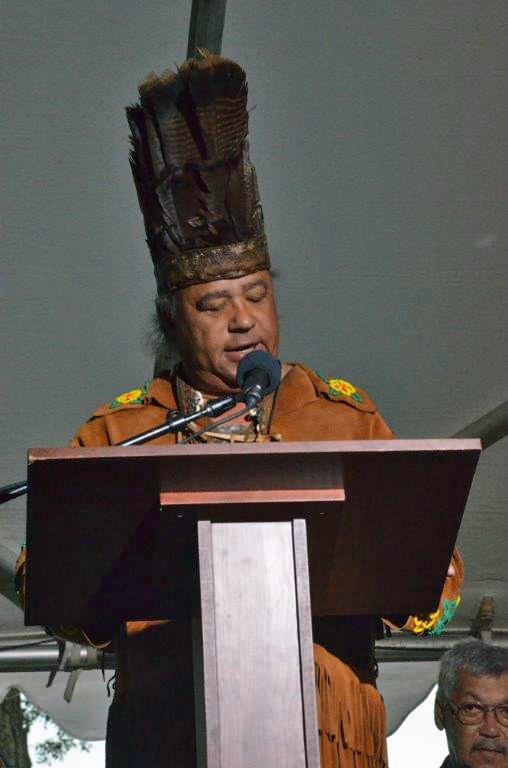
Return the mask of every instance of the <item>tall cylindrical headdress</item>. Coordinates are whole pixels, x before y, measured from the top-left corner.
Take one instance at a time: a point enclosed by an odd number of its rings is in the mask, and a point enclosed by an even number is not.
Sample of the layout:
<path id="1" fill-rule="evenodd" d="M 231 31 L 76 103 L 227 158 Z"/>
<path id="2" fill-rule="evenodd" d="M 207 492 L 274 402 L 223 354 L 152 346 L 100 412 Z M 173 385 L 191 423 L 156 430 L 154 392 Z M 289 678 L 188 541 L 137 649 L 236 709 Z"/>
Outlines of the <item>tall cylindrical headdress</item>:
<path id="1" fill-rule="evenodd" d="M 131 164 L 160 295 L 189 285 L 227 278 L 236 278 L 270 267 L 255 170 L 249 159 L 248 142 L 247 86 L 245 72 L 235 63 L 216 55 L 206 55 L 200 59 L 190 59 L 175 72 L 168 70 L 160 76 L 150 75 L 139 87 L 140 103 L 126 109 L 132 136 Z"/>

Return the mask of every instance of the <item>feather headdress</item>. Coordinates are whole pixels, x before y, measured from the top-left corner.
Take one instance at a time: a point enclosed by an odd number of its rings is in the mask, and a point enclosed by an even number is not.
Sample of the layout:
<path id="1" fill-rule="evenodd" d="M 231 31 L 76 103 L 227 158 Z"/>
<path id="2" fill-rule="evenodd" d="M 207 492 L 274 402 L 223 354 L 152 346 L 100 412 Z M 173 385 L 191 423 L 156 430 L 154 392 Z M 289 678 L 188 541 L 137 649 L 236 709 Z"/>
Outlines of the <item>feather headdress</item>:
<path id="1" fill-rule="evenodd" d="M 235 278 L 270 267 L 255 170 L 250 161 L 247 142 L 248 126 L 246 75 L 239 65 L 217 55 L 206 54 L 200 59 L 189 59 L 175 72 L 168 70 L 160 76 L 150 75 L 139 87 L 140 103 L 126 109 L 131 132 L 132 147 L 130 159 L 160 295 L 188 285 L 226 278 Z"/>

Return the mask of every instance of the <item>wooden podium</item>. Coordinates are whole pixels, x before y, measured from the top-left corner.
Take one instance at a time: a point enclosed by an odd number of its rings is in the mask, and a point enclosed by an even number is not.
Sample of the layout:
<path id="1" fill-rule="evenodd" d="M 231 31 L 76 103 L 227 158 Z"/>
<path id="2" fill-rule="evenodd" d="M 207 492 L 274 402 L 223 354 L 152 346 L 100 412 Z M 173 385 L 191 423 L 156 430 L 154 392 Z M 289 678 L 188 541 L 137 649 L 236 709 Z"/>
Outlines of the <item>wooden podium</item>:
<path id="1" fill-rule="evenodd" d="M 35 449 L 29 452 L 27 624 L 79 625 L 92 616 L 111 616 L 116 622 L 146 618 L 194 618 L 196 712 L 198 765 L 210 768 L 319 768 L 311 615 L 380 615 L 431 612 L 437 605 L 481 447 L 479 440 L 371 441 L 47 449 Z"/>

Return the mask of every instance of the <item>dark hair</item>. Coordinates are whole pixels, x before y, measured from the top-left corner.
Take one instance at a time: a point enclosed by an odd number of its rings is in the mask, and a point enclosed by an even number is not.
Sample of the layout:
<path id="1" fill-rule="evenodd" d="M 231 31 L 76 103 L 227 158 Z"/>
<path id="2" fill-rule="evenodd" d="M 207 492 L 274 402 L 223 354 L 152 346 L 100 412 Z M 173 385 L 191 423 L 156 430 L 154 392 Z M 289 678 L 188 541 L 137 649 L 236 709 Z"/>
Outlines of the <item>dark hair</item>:
<path id="1" fill-rule="evenodd" d="M 477 677 L 498 677 L 508 672 L 508 649 L 503 647 L 484 643 L 479 640 L 471 640 L 457 644 L 443 655 L 441 661 L 438 682 L 438 696 L 449 698 L 450 694 L 456 689 L 460 672 L 465 671 Z"/>
<path id="2" fill-rule="evenodd" d="M 176 297 L 174 293 L 155 296 L 155 310 L 152 316 L 148 336 L 148 341 L 150 349 L 155 359 L 155 377 L 159 372 L 173 368 L 179 361 L 180 357 L 175 337 L 174 326 L 172 321 L 175 313 L 175 305 Z"/>

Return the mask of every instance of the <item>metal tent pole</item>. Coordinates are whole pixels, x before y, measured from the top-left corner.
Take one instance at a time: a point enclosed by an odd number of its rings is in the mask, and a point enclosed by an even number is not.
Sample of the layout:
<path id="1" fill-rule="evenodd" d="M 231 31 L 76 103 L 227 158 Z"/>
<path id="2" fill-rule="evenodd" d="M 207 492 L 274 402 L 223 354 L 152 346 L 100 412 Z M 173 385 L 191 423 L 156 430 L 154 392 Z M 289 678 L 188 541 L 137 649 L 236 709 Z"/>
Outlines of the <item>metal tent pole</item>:
<path id="1" fill-rule="evenodd" d="M 218 54 L 221 52 L 226 8 L 226 0 L 193 0 L 192 4 L 187 53 L 187 58 L 195 57 L 199 49 L 206 49 L 208 52 Z"/>

